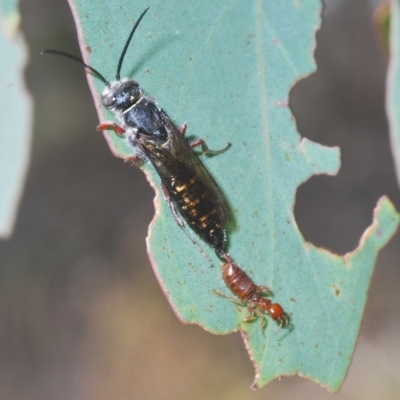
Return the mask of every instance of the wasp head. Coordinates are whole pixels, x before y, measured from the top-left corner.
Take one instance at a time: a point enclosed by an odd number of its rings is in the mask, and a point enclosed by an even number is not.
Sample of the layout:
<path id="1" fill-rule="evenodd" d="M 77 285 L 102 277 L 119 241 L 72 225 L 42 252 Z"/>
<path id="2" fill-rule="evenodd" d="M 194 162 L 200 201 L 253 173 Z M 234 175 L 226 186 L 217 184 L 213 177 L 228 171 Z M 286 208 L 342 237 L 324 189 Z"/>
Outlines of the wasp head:
<path id="1" fill-rule="evenodd" d="M 119 111 L 123 111 L 126 110 L 137 102 L 142 96 L 142 92 L 139 85 L 136 81 L 127 79 L 123 79 L 112 83 L 107 86 L 104 90 L 101 97 L 102 104 L 108 109 Z"/>

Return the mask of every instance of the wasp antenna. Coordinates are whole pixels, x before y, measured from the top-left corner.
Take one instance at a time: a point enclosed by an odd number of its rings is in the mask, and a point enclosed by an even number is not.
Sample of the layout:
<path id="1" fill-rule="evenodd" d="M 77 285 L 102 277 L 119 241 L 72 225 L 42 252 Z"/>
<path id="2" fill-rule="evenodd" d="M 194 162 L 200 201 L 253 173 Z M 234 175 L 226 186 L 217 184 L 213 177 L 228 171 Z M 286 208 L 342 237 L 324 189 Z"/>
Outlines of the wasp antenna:
<path id="1" fill-rule="evenodd" d="M 119 81 L 120 79 L 120 72 L 122 65 L 126 52 L 134 33 L 140 22 L 150 7 L 147 7 L 142 13 L 139 18 L 134 25 L 127 40 L 120 56 L 116 74 L 116 80 Z"/>
<path id="2" fill-rule="evenodd" d="M 68 58 L 73 60 L 81 64 L 95 75 L 101 80 L 105 83 L 106 87 L 110 85 L 108 81 L 104 78 L 104 76 L 95 69 L 89 65 L 85 63 L 82 59 L 71 54 L 56 50 L 49 49 L 45 49 L 41 54 L 42 55 L 47 54 L 51 54 L 60 56 Z"/>

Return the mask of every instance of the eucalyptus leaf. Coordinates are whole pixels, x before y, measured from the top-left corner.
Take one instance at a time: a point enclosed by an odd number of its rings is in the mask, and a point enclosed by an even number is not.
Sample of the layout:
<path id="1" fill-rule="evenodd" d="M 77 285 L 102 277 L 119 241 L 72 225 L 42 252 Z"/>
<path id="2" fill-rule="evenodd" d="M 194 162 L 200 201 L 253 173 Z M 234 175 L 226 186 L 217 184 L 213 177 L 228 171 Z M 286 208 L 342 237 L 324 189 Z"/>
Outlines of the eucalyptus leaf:
<path id="1" fill-rule="evenodd" d="M 228 229 L 229 253 L 257 284 L 272 287 L 273 301 L 282 304 L 290 318 L 290 324 L 275 335 L 278 325 L 269 319 L 265 330 L 260 329 L 260 322 L 243 323 L 247 309 L 213 293 L 214 289 L 229 295 L 221 276 L 220 263 L 211 249 L 199 242 L 213 262 L 212 267 L 177 225 L 162 195 L 159 178 L 149 164 L 142 167 L 156 192 L 155 201 L 156 215 L 150 227 L 147 240 L 149 256 L 161 286 L 178 317 L 183 323 L 196 323 L 212 333 L 222 334 L 241 330 L 256 371 L 253 387 L 259 387 L 282 375 L 298 374 L 312 379 L 331 390 L 338 390 L 346 374 L 356 342 L 373 267 L 378 251 L 389 239 L 397 227 L 400 218 L 387 198 L 380 200 L 373 223 L 363 236 L 357 250 L 342 257 L 306 243 L 296 224 L 293 211 L 297 187 L 315 174 L 336 174 L 339 168 L 340 154 L 338 148 L 328 148 L 300 137 L 288 105 L 289 90 L 298 80 L 314 71 L 315 32 L 320 25 L 321 3 L 317 0 L 302 2 L 294 0 L 246 2 L 237 0 L 208 2 L 155 1 L 137 31 L 125 59 L 121 74 L 137 80 L 146 93 L 155 98 L 177 125 L 188 122 L 188 137 L 202 137 L 212 149 L 221 149 L 230 141 L 232 147 L 223 154 L 211 158 L 203 157 L 204 163 L 224 193 L 234 217 Z M 119 56 L 134 22 L 149 4 L 143 1 L 118 0 L 113 2 L 69 0 L 75 16 L 83 59 L 111 81 L 115 75 Z M 114 119 L 101 106 L 99 98 L 104 86 L 99 80 L 88 74 L 100 121 Z M 114 134 L 107 134 L 106 138 L 114 154 L 129 159 L 130 149 Z"/>

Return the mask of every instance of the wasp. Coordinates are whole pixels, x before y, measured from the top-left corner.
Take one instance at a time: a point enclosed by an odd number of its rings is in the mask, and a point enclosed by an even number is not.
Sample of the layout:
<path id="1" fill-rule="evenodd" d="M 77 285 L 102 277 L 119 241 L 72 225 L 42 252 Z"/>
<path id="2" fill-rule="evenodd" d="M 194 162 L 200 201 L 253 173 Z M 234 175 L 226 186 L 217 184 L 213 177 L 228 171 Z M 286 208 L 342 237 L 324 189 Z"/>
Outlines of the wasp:
<path id="1" fill-rule="evenodd" d="M 184 137 L 186 129 L 186 123 L 178 129 L 171 120 L 164 110 L 160 108 L 154 99 L 145 94 L 136 81 L 128 78 L 120 79 L 120 72 L 125 55 L 131 40 L 140 22 L 148 10 L 148 7 L 141 15 L 134 25 L 122 51 L 118 64 L 115 81 L 110 83 L 102 74 L 92 67 L 84 63 L 82 59 L 56 50 L 46 50 L 42 53 L 49 53 L 68 57 L 82 64 L 105 83 L 105 88 L 101 96 L 103 106 L 113 112 L 119 120 L 119 124 L 111 123 L 103 123 L 98 126 L 98 130 L 113 130 L 118 135 L 124 137 L 132 151 L 131 161 L 137 164 L 148 160 L 154 167 L 160 177 L 165 197 L 179 226 L 186 232 L 191 240 L 196 243 L 184 226 L 183 219 L 196 234 L 215 250 L 219 257 L 226 251 L 226 238 L 225 227 L 231 217 L 226 201 L 219 188 L 214 180 L 192 149 L 197 146 L 202 146 L 203 153 L 211 155 L 218 154 L 226 150 L 229 145 L 224 149 L 217 151 L 210 150 L 204 141 L 200 139 L 189 143 Z"/>
<path id="2" fill-rule="evenodd" d="M 127 78 L 121 79 L 120 74 L 124 58 L 135 31 L 149 8 L 146 8 L 133 26 L 119 58 L 115 81 L 109 82 L 101 73 L 78 57 L 56 50 L 46 50 L 41 54 L 53 54 L 66 57 L 82 64 L 106 85 L 100 97 L 103 106 L 114 113 L 119 123 L 101 123 L 96 129 L 101 130 L 112 130 L 118 135 L 125 138 L 132 153 L 130 160 L 137 165 L 146 161 L 151 163 L 160 177 L 164 195 L 176 221 L 202 253 L 205 254 L 186 228 L 185 223 L 206 243 L 213 248 L 218 257 L 223 261 L 222 274 L 229 289 L 243 301 L 248 301 L 251 309 L 261 309 L 261 301 L 258 297 L 257 286 L 253 286 L 256 294 L 251 297 L 244 296 L 241 290 L 237 290 L 226 278 L 226 269 L 234 265 L 226 247 L 226 226 L 232 218 L 224 196 L 213 178 L 192 149 L 200 145 L 204 154 L 215 155 L 224 152 L 231 144 L 218 151 L 210 150 L 204 140 L 200 139 L 190 142 L 184 137 L 187 127 L 185 123 L 178 129 L 163 109 L 159 107 L 155 100 L 146 94 L 135 80 Z"/>

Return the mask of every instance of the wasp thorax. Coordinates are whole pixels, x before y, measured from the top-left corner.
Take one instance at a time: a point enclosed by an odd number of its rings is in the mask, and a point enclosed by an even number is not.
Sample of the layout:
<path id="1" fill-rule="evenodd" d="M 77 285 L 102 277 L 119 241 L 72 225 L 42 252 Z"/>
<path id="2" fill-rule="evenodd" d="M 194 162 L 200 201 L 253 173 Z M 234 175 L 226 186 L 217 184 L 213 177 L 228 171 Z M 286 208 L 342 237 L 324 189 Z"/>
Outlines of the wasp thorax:
<path id="1" fill-rule="evenodd" d="M 127 109 L 136 103 L 140 98 L 142 94 L 141 90 L 137 82 L 132 80 L 121 80 L 113 83 L 109 86 L 104 89 L 101 99 L 104 106 L 109 109 L 115 109 L 123 111 Z"/>

